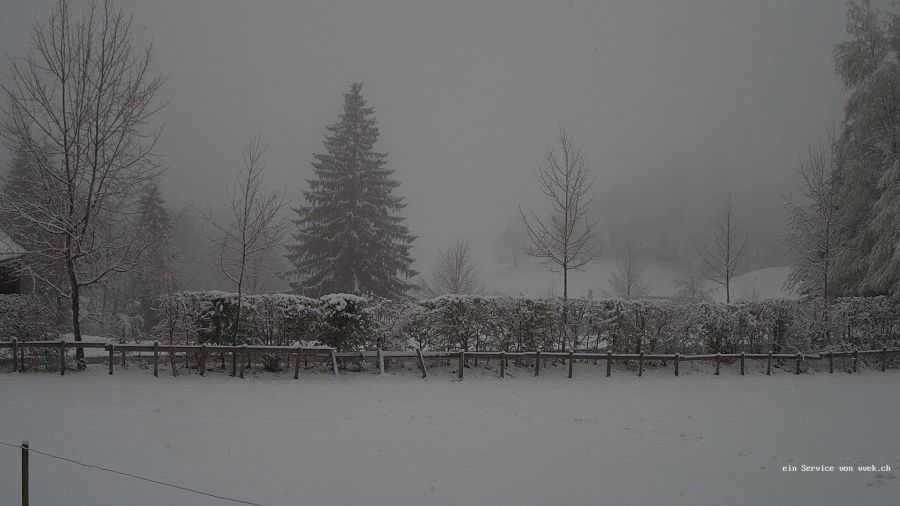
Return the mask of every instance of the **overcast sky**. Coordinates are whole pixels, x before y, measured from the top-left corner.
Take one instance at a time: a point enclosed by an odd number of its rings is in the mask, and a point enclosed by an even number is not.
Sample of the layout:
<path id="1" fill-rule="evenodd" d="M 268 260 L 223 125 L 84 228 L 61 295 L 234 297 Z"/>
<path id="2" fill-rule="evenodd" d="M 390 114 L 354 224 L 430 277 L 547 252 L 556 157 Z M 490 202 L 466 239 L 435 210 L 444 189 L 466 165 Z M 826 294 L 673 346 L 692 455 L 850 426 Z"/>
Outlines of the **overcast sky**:
<path id="1" fill-rule="evenodd" d="M 764 183 L 787 181 L 808 144 L 839 123 L 844 94 L 830 58 L 833 45 L 845 39 L 844 1 L 729 0 L 525 1 L 445 0 L 271 1 L 158 0 L 124 2 L 134 13 L 140 44 L 153 39 L 156 71 L 169 77 L 163 93 L 171 103 L 159 116 L 167 124 L 159 149 L 168 168 L 163 187 L 172 205 L 220 201 L 240 163 L 240 145 L 259 131 L 269 145 L 267 181 L 298 200 L 326 127 L 341 113 L 342 95 L 353 81 L 364 81 L 363 92 L 381 124 L 380 150 L 387 152 L 408 204 L 406 214 L 411 231 L 419 236 L 413 255 L 427 263 L 437 247 L 461 235 L 469 235 L 475 251 L 490 252 L 494 238 L 521 205 L 537 206 L 536 167 L 559 124 L 569 127 L 583 143 L 600 188 L 636 174 L 649 181 L 672 177 L 674 171 L 716 170 L 724 174 L 723 183 L 740 198 L 776 199 L 780 190 Z M 12 56 L 26 52 L 32 20 L 48 16 L 51 0 L 0 0 L 0 53 Z"/>

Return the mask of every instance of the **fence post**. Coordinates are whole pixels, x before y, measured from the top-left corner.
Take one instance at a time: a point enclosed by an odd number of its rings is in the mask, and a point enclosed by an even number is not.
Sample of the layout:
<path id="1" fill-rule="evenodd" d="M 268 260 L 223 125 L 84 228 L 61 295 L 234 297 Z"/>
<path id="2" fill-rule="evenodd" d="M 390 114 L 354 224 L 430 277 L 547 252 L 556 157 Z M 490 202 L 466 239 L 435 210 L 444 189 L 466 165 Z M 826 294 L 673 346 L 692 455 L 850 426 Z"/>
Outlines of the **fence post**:
<path id="1" fill-rule="evenodd" d="M 719 375 L 720 373 L 720 355 L 722 354 L 717 352 L 715 358 L 715 375 Z"/>
<path id="2" fill-rule="evenodd" d="M 205 377 L 206 368 L 207 350 L 207 346 L 205 343 L 201 345 L 200 364 L 200 375 Z"/>
<path id="3" fill-rule="evenodd" d="M 65 375 L 66 363 L 65 359 L 66 357 L 66 351 L 65 342 L 62 338 L 59 343 L 59 355 L 60 375 Z"/>
<path id="4" fill-rule="evenodd" d="M 247 354 L 247 348 L 245 344 L 241 348 L 239 372 L 239 377 L 244 379 Z"/>
<path id="5" fill-rule="evenodd" d="M 798 353 L 796 356 L 796 365 L 795 374 L 800 375 L 802 354 Z"/>
<path id="6" fill-rule="evenodd" d="M 833 352 L 831 351 L 828 352 L 829 368 L 829 373 L 833 375 L 834 369 L 834 367 Z"/>
<path id="7" fill-rule="evenodd" d="M 884 372 L 886 371 L 887 355 L 887 347 L 883 345 L 882 354 L 882 366 L 881 371 Z"/>
<path id="8" fill-rule="evenodd" d="M 420 349 L 416 347 L 416 350 L 418 361 L 422 371 L 422 379 L 426 379 L 427 381 L 427 373 L 423 356 Z"/>
<path id="9" fill-rule="evenodd" d="M 504 351 L 501 351 L 499 361 L 500 359 L 500 377 L 501 379 L 505 377 L 505 364 L 506 360 Z"/>
<path id="10" fill-rule="evenodd" d="M 745 352 L 742 351 L 740 355 L 740 373 L 742 376 L 745 375 Z"/>
<path id="11" fill-rule="evenodd" d="M 19 372 L 18 355 L 18 344 L 17 339 L 14 338 L 12 341 L 12 348 L 13 372 Z"/>
<path id="12" fill-rule="evenodd" d="M 330 354 L 332 363 L 333 373 L 336 378 L 338 375 L 338 365 L 336 357 L 336 352 L 335 348 L 331 348 L 331 352 Z"/>
<path id="13" fill-rule="evenodd" d="M 299 348 L 298 349 L 296 353 L 294 367 L 294 380 L 299 379 L 300 360 L 301 358 L 302 348 L 297 347 Z"/>
<path id="14" fill-rule="evenodd" d="M 674 372 L 675 376 L 679 376 L 679 370 L 680 354 L 676 352 L 675 356 L 674 367 Z"/>
<path id="15" fill-rule="evenodd" d="M 108 356 L 108 374 L 113 376 L 114 366 L 114 344 L 107 344 Z"/>
<path id="16" fill-rule="evenodd" d="M 377 351 L 379 366 L 380 375 L 384 376 L 385 370 L 384 361 L 384 357 L 381 349 L 379 348 L 378 347 Z"/>
<path id="17" fill-rule="evenodd" d="M 21 445 L 21 500 L 22 506 L 29 506 L 29 440 L 24 440 Z"/>
<path id="18" fill-rule="evenodd" d="M 153 350 L 153 371 L 154 377 L 158 377 L 158 367 L 159 349 L 159 345 L 158 341 L 154 341 Z"/>
<path id="19" fill-rule="evenodd" d="M 534 377 L 538 377 L 539 376 L 540 368 L 541 350 L 537 348 L 536 352 L 536 356 L 534 373 Z"/>
<path id="20" fill-rule="evenodd" d="M 639 365 L 638 376 L 640 377 L 642 376 L 644 360 L 644 353 L 642 350 L 639 354 Z"/>
<path id="21" fill-rule="evenodd" d="M 854 373 L 858 372 L 859 356 L 859 349 L 856 349 L 854 355 L 854 364 L 853 371 Z"/>
<path id="22" fill-rule="evenodd" d="M 767 376 L 771 376 L 772 360 L 772 355 L 773 355 L 772 351 L 769 351 L 767 355 Z"/>
<path id="23" fill-rule="evenodd" d="M 569 353 L 568 374 L 568 378 L 573 378 L 574 351 L 570 351 Z"/>
<path id="24" fill-rule="evenodd" d="M 126 353 L 127 352 L 123 349 L 121 350 L 122 364 L 123 368 L 127 368 Z"/>
<path id="25" fill-rule="evenodd" d="M 607 351 L 606 370 L 606 377 L 610 377 L 611 375 L 612 351 Z"/>
<path id="26" fill-rule="evenodd" d="M 458 374 L 458 380 L 462 380 L 464 376 L 464 374 L 463 369 L 464 371 L 465 351 L 460 349 L 459 353 Z"/>

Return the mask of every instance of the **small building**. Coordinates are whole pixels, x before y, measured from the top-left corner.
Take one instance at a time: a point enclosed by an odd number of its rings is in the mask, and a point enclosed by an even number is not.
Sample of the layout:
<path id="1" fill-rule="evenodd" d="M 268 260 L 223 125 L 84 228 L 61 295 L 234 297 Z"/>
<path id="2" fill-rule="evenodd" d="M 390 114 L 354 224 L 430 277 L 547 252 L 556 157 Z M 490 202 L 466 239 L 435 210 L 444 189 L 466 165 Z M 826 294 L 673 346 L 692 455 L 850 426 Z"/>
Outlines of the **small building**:
<path id="1" fill-rule="evenodd" d="M 28 271 L 26 264 L 26 251 L 20 246 L 6 233 L 0 229 L 0 294 L 15 294 L 32 293 L 34 288 L 33 280 L 26 274 Z"/>

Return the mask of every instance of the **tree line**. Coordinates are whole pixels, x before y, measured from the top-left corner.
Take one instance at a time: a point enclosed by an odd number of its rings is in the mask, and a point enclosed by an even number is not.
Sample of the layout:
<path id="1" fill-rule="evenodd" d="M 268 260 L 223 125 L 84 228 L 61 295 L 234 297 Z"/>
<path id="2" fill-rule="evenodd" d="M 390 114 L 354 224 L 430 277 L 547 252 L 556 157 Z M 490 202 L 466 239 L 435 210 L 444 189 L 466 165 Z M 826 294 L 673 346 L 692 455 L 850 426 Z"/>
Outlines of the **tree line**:
<path id="1" fill-rule="evenodd" d="M 152 297 L 180 288 L 178 229 L 193 214 L 205 225 L 217 269 L 237 293 L 238 303 L 264 273 L 266 263 L 287 241 L 292 268 L 283 274 L 295 291 L 317 297 L 329 293 L 363 293 L 385 297 L 400 297 L 413 287 L 410 248 L 414 239 L 398 212 L 405 207 L 385 155 L 374 150 L 379 133 L 373 109 L 367 106 L 358 82 L 344 96 L 344 110 L 337 122 L 329 126 L 322 153 L 316 155 L 304 205 L 294 209 L 295 219 L 289 224 L 284 216 L 288 200 L 283 192 L 266 190 L 264 179 L 266 145 L 258 134 L 242 149 L 242 165 L 225 200 L 226 210 L 194 207 L 174 216 L 167 207 L 158 186 L 163 173 L 157 147 L 161 131 L 156 125 L 165 103 L 158 97 L 166 79 L 151 69 L 152 49 L 135 47 L 132 16 L 109 1 L 91 3 L 79 13 L 65 0 L 59 1 L 46 21 L 34 23 L 29 54 L 9 60 L 10 79 L 1 86 L 6 99 L 2 135 L 13 157 L 3 176 L 0 209 L 4 231 L 25 251 L 19 268 L 40 280 L 40 290 L 56 297 L 58 310 L 66 309 L 75 341 L 82 339 L 82 321 L 106 314 L 121 321 L 122 328 L 153 323 Z M 232 340 L 237 340 L 238 324 L 231 330 Z"/>
<path id="2" fill-rule="evenodd" d="M 416 236 L 409 231 L 401 214 L 405 205 L 386 154 L 377 150 L 379 129 L 374 110 L 362 96 L 362 83 L 353 83 L 343 98 L 343 111 L 327 131 L 299 206 L 291 209 L 286 192 L 269 190 L 265 184 L 265 142 L 257 134 L 241 150 L 234 181 L 224 201 L 226 209 L 193 207 L 177 212 L 168 207 L 159 189 L 163 172 L 157 148 L 161 130 L 156 126 L 165 103 L 159 96 L 166 80 L 151 69 L 152 49 L 135 47 L 131 15 L 107 0 L 74 13 L 67 0 L 60 0 L 47 20 L 34 24 L 29 53 L 9 60 L 10 79 L 1 86 L 6 100 L 1 134 L 12 155 L 0 188 L 0 215 L 4 231 L 28 253 L 23 265 L 65 312 L 76 340 L 81 340 L 82 322 L 110 318 L 121 328 L 152 327 L 159 317 L 154 297 L 182 289 L 192 269 L 182 263 L 195 233 L 191 220 L 199 219 L 208 238 L 205 254 L 237 296 L 237 317 L 228 332 L 237 343 L 243 297 L 263 290 L 266 278 L 276 276 L 298 294 L 316 298 L 338 292 L 398 300 L 415 295 L 482 293 L 487 291 L 466 239 L 457 239 L 440 252 L 426 278 L 418 275 L 410 252 Z M 850 92 L 839 131 L 812 148 L 797 170 L 801 193 L 785 196 L 784 211 L 789 230 L 784 240 L 795 262 L 786 286 L 817 305 L 821 332 L 827 332 L 831 301 L 836 297 L 900 293 L 900 109 L 895 91 L 900 74 L 900 16 L 876 9 L 867 1 L 848 3 L 848 40 L 834 47 L 836 70 Z M 537 258 L 562 278 L 561 327 L 557 338 L 563 349 L 571 340 L 569 274 L 587 268 L 599 252 L 598 228 L 592 209 L 595 183 L 585 151 L 568 129 L 561 127 L 538 169 L 536 181 L 551 210 L 545 214 L 519 208 L 519 224 L 502 234 L 515 256 L 520 251 Z M 732 283 L 746 261 L 749 239 L 730 196 L 708 240 L 698 247 L 684 278 L 678 281 L 678 298 L 698 302 L 709 299 L 707 284 L 720 285 L 729 304 L 732 299 Z M 653 288 L 645 276 L 640 244 L 625 244 L 606 294 L 627 299 L 646 298 Z M 277 272 L 271 266 L 286 246 L 288 267 Z"/>

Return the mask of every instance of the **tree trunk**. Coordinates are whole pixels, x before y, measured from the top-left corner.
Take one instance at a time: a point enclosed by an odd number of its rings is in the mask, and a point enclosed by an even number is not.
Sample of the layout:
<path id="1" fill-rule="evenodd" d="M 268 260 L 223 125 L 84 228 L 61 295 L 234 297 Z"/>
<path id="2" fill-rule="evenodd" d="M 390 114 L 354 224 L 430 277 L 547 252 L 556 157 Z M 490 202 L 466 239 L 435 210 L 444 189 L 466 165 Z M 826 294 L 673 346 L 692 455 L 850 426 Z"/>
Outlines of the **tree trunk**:
<path id="1" fill-rule="evenodd" d="M 80 322 L 80 288 L 75 271 L 74 261 L 69 253 L 67 254 L 66 263 L 70 292 L 70 305 L 72 321 L 72 329 L 75 342 L 82 341 Z M 83 348 L 79 347 L 76 350 L 76 362 L 78 369 L 82 369 L 84 362 L 84 353 Z M 71 240 L 67 237 L 67 243 Z"/>
<path id="2" fill-rule="evenodd" d="M 568 272 L 567 265 L 563 265 L 563 300 L 562 317 L 563 325 L 562 344 L 561 348 L 562 352 L 566 352 L 566 342 L 568 334 L 567 288 L 567 274 Z"/>

